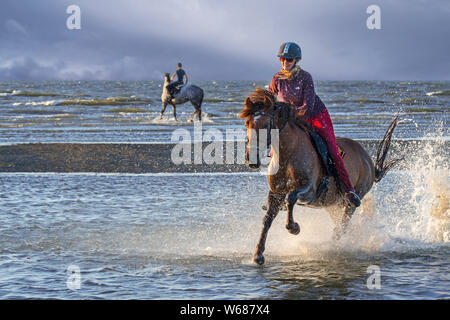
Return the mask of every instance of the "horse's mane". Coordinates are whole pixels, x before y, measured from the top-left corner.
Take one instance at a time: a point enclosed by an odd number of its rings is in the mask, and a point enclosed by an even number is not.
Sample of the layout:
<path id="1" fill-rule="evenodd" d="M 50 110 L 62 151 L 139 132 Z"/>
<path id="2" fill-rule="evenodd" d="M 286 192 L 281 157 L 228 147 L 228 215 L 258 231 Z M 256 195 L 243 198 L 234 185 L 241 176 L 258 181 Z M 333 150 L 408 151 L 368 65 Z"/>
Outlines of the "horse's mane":
<path id="1" fill-rule="evenodd" d="M 274 109 L 280 118 L 284 122 L 291 121 L 307 132 L 311 130 L 311 126 L 306 122 L 296 117 L 294 112 L 292 112 L 293 108 L 291 104 L 283 102 L 276 101 L 276 96 L 270 91 L 258 88 L 250 93 L 250 95 L 246 98 L 245 102 L 245 106 L 243 110 L 242 109 L 239 115 L 239 118 L 245 118 L 259 111 L 264 111 L 266 112 L 272 108 Z"/>
<path id="2" fill-rule="evenodd" d="M 259 88 L 254 91 L 252 91 L 245 101 L 245 107 L 240 113 L 239 118 L 245 118 L 259 111 L 266 111 L 271 108 L 274 104 L 276 100 L 274 94 L 267 90 L 259 89 Z"/>

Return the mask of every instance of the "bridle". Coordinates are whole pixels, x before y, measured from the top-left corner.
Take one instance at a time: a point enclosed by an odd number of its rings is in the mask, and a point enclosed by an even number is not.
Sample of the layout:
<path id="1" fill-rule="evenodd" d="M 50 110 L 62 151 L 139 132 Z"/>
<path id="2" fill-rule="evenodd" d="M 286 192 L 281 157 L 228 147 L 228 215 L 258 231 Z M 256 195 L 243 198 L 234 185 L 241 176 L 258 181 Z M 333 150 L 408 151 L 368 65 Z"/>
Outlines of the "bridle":
<path id="1" fill-rule="evenodd" d="M 270 120 L 269 121 L 268 129 L 267 142 L 267 149 L 269 150 L 271 146 L 271 130 L 274 129 L 279 129 L 275 126 L 275 122 L 274 119 L 275 115 L 273 114 L 267 113 L 260 110 L 258 110 L 253 114 L 254 118 L 256 116 L 268 116 Z"/>

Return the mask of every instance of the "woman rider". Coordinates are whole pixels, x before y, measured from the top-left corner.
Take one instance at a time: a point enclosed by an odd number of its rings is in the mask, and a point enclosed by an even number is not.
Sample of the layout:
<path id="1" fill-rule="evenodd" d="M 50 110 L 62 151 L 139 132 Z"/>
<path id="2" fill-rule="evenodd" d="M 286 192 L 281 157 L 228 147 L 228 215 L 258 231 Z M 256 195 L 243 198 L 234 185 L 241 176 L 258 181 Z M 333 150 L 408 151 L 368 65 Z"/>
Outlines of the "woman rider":
<path id="1" fill-rule="evenodd" d="M 356 193 L 345 168 L 344 161 L 339 153 L 334 132 L 332 123 L 327 109 L 322 101 L 315 93 L 313 80 L 310 74 L 299 67 L 297 63 L 301 58 L 301 48 L 295 42 L 286 42 L 281 45 L 278 54 L 282 66 L 282 70 L 275 74 L 270 84 L 269 89 L 271 92 L 280 97 L 283 101 L 295 105 L 297 116 L 313 126 L 316 131 L 325 141 L 339 177 L 345 186 L 347 199 L 356 207 L 360 205 L 360 199 Z"/>

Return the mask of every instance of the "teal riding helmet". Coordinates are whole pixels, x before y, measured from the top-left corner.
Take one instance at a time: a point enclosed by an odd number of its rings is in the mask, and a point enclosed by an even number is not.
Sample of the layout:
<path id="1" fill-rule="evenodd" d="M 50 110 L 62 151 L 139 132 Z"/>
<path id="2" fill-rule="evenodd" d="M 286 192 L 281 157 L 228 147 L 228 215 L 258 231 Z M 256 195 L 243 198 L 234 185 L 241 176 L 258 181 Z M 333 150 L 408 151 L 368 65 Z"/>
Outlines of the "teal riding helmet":
<path id="1" fill-rule="evenodd" d="M 299 45 L 293 42 L 286 42 L 281 45 L 279 50 L 278 53 L 278 57 L 288 59 L 296 59 L 296 58 L 300 59 L 302 58 L 301 49 Z"/>

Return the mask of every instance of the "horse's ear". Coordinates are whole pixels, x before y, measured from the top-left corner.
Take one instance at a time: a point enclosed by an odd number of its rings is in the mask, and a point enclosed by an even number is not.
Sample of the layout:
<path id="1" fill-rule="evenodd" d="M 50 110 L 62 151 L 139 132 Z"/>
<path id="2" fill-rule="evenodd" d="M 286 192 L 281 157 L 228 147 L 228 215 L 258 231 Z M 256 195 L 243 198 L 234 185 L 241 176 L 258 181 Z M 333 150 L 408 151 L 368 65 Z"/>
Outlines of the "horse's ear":
<path id="1" fill-rule="evenodd" d="M 245 108 L 241 111 L 238 117 L 241 118 L 245 118 L 251 114 L 253 110 L 253 103 L 249 97 L 248 96 L 245 100 L 244 105 L 245 103 Z"/>
<path id="2" fill-rule="evenodd" d="M 253 104 L 250 98 L 248 96 L 245 100 L 245 105 L 248 109 L 252 109 L 253 108 Z"/>

